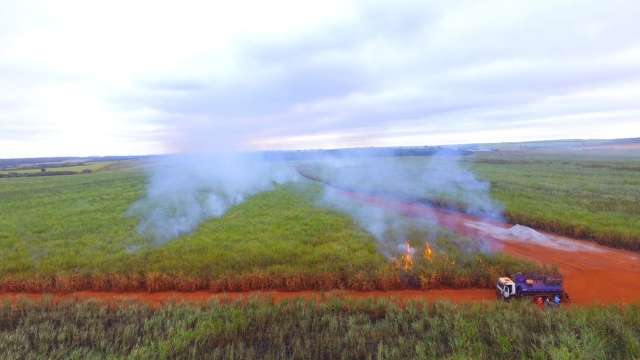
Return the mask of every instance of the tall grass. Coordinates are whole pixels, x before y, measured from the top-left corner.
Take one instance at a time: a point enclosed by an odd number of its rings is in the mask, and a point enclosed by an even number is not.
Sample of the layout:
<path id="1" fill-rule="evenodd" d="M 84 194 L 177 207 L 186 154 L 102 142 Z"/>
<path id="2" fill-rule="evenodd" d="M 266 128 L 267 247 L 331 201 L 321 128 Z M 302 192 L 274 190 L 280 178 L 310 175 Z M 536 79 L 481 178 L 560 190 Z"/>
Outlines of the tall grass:
<path id="1" fill-rule="evenodd" d="M 601 151 L 593 151 L 582 153 L 530 151 L 504 151 L 480 153 L 462 159 L 461 165 L 471 170 L 482 180 L 490 182 L 492 198 L 503 205 L 507 220 L 543 230 L 581 239 L 592 240 L 605 245 L 632 250 L 640 250 L 640 157 L 637 151 L 633 154 Z M 374 190 L 409 199 L 427 201 L 440 206 L 464 210 L 466 206 L 463 200 L 456 198 L 456 194 L 438 194 L 428 189 L 419 181 L 411 182 L 383 182 Z M 340 171 L 347 173 L 370 167 L 373 160 L 368 159 L 362 163 L 354 162 L 343 168 L 328 168 L 317 164 L 303 169 L 312 177 L 330 182 L 334 179 L 340 179 Z M 395 165 L 412 179 L 419 179 L 432 159 L 428 157 L 403 157 L 394 159 Z"/>
<path id="2" fill-rule="evenodd" d="M 0 292 L 67 292 L 87 290 L 98 291 L 147 291 L 151 292 L 168 291 L 191 291 L 236 292 L 262 290 L 298 291 L 309 290 L 349 289 L 359 291 L 417 289 L 425 290 L 443 288 L 493 288 L 497 277 L 518 272 L 556 274 L 558 269 L 513 259 L 504 255 L 478 254 L 461 258 L 446 253 L 436 256 L 429 262 L 418 258 L 411 269 L 405 269 L 401 263 L 394 261 L 370 272 L 359 271 L 355 272 L 343 271 L 324 272 L 302 271 L 293 271 L 289 273 L 259 271 L 252 273 L 225 274 L 218 276 L 211 274 L 190 275 L 183 272 L 157 272 L 137 273 L 133 272 L 84 274 L 74 273 L 54 275 L 40 274 L 6 275 L 0 278 Z"/>
<path id="3" fill-rule="evenodd" d="M 100 171 L 91 175 L 45 178 L 0 179 L 0 291 L 146 290 L 150 291 L 181 290 L 237 291 L 267 289 L 294 290 L 342 288 L 365 290 L 376 289 L 428 288 L 448 286 L 463 287 L 491 287 L 497 275 L 532 269 L 535 265 L 499 255 L 469 254 L 452 245 L 464 240 L 442 231 L 437 238 L 441 246 L 432 263 L 419 264 L 409 272 L 401 271 L 379 253 L 375 240 L 346 215 L 316 206 L 321 187 L 311 185 L 288 185 L 255 196 L 231 210 L 223 217 L 205 222 L 193 233 L 158 247 L 137 233 L 135 218 L 124 217 L 128 207 L 143 193 L 145 176 L 136 170 Z M 423 232 L 412 237 L 415 246 L 420 246 L 428 236 Z"/>
<path id="4" fill-rule="evenodd" d="M 640 251 L 640 160 L 633 158 L 586 156 L 559 154 L 540 154 L 500 152 L 496 153 L 479 155 L 471 166 L 483 178 L 492 182 L 492 196 L 505 205 L 506 215 L 511 222 L 528 225 L 536 228 L 573 237 L 592 240 L 604 245 Z"/>
<path id="5" fill-rule="evenodd" d="M 527 303 L 505 303 L 466 305 L 454 305 L 446 303 L 411 303 L 403 305 L 381 300 L 359 301 L 326 299 L 320 302 L 290 301 L 276 304 L 255 300 L 247 302 L 215 302 L 205 305 L 175 305 L 154 309 L 133 303 L 107 306 L 89 302 L 41 303 L 21 302 L 17 304 L 0 306 L 0 358 L 7 359 L 73 358 L 220 358 L 231 359 L 279 358 L 412 359 L 416 358 L 495 359 L 531 358 L 540 359 L 583 359 L 590 358 L 631 359 L 640 357 L 640 306 L 577 308 L 543 311 Z"/>

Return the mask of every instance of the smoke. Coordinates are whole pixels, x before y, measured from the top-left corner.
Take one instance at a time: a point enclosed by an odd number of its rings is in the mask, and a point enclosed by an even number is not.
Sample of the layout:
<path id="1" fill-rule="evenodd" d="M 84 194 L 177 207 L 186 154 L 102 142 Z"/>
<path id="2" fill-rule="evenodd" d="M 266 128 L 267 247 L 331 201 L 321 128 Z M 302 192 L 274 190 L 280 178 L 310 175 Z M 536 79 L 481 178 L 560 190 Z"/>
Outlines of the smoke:
<path id="1" fill-rule="evenodd" d="M 349 197 L 346 193 L 341 190 L 327 186 L 322 197 L 319 201 L 320 206 L 325 206 L 346 214 L 353 218 L 358 225 L 373 236 L 377 240 L 379 250 L 385 257 L 392 257 L 402 250 L 409 238 L 419 233 L 426 233 L 425 241 L 433 241 L 437 234 L 436 228 L 437 224 L 433 217 L 408 218 L 391 209 L 361 202 Z"/>
<path id="2" fill-rule="evenodd" d="M 421 171 L 421 180 L 427 197 L 449 201 L 456 206 L 461 206 L 465 212 L 481 217 L 498 220 L 502 220 L 503 207 L 492 200 L 490 193 L 490 183 L 478 180 L 472 172 L 461 165 L 462 156 L 460 152 L 454 151 L 440 151 L 434 155 Z"/>
<path id="3" fill-rule="evenodd" d="M 179 236 L 192 232 L 202 221 L 224 215 L 229 208 L 242 202 L 252 195 L 272 189 L 274 185 L 296 180 L 297 176 L 293 168 L 277 162 L 268 162 L 259 154 L 220 153 L 209 155 L 183 155 L 166 157 L 150 168 L 150 175 L 145 197 L 134 203 L 127 213 L 139 218 L 138 232 L 153 239 L 158 245 Z"/>
<path id="4" fill-rule="evenodd" d="M 478 217 L 502 221 L 502 208 L 490 198 L 490 183 L 478 180 L 472 172 L 463 166 L 461 153 L 450 150 L 442 150 L 429 157 L 396 157 L 391 150 L 387 156 L 368 156 L 350 157 L 328 156 L 307 167 L 332 184 L 325 187 L 325 191 L 320 203 L 350 215 L 363 228 L 375 237 L 383 254 L 392 257 L 416 231 L 424 233 L 423 240 L 433 244 L 438 232 L 438 218 L 431 213 L 428 206 L 421 207 L 421 216 L 409 218 L 399 214 L 397 209 L 362 203 L 346 195 L 349 191 L 368 194 L 378 197 L 411 201 L 422 201 L 429 204 L 460 210 Z M 469 244 L 458 244 L 464 249 L 469 249 Z M 476 251 L 482 247 L 473 247 Z"/>
<path id="5" fill-rule="evenodd" d="M 377 240 L 381 253 L 390 258 L 398 253 L 408 240 L 418 238 L 433 243 L 439 233 L 437 217 L 429 215 L 429 207 L 425 206 L 420 217 L 403 217 L 397 210 L 365 203 L 347 195 L 350 188 L 352 194 L 367 194 L 399 200 L 422 200 L 442 206 L 450 206 L 481 217 L 500 218 L 501 208 L 490 199 L 488 183 L 480 181 L 461 164 L 461 154 L 450 151 L 442 151 L 428 157 L 396 157 L 391 149 L 387 154 L 378 150 L 373 154 L 362 151 L 355 153 L 336 152 L 320 156 L 302 166 L 306 171 L 328 182 L 318 204 L 349 215 Z M 145 196 L 130 207 L 128 214 L 139 218 L 138 232 L 160 244 L 193 231 L 205 220 L 222 216 L 232 207 L 260 192 L 271 190 L 275 185 L 301 180 L 292 161 L 278 161 L 261 154 L 232 152 L 203 155 L 182 155 L 165 157 L 149 168 L 149 180 Z"/>
<path id="6" fill-rule="evenodd" d="M 478 180 L 473 173 L 461 164 L 462 156 L 460 152 L 449 150 L 441 150 L 428 157 L 397 157 L 391 152 L 385 157 L 365 156 L 355 158 L 335 157 L 325 157 L 319 165 L 320 176 L 329 177 L 331 183 L 340 188 L 412 201 L 423 201 L 443 207 L 447 207 L 485 218 L 501 219 L 503 208 L 492 200 L 490 194 L 490 183 Z"/>

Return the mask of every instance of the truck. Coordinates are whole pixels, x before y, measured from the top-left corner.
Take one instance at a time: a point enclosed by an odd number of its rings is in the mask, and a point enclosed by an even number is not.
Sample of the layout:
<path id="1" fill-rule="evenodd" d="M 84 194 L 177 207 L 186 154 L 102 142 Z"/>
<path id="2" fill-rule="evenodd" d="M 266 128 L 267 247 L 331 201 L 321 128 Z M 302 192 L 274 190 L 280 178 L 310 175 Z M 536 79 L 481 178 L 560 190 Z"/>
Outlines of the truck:
<path id="1" fill-rule="evenodd" d="M 509 277 L 500 277 L 497 282 L 496 289 L 496 294 L 498 299 L 507 300 L 518 298 L 532 298 L 535 302 L 539 304 L 560 305 L 561 302 L 565 302 L 569 299 L 568 294 L 564 291 L 562 277 L 558 275 L 552 275 L 529 274 L 518 273 Z"/>

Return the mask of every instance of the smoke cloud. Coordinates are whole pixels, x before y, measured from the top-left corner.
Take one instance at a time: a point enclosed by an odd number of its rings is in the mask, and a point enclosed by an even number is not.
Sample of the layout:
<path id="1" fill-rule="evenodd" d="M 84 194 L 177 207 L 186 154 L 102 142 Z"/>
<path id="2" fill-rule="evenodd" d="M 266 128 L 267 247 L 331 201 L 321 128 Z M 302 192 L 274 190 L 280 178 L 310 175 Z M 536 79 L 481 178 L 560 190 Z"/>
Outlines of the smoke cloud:
<path id="1" fill-rule="evenodd" d="M 398 255 L 409 239 L 422 238 L 433 246 L 439 232 L 437 217 L 429 214 L 429 206 L 424 207 L 420 217 L 405 217 L 395 209 L 379 206 L 373 206 L 348 195 L 353 194 L 407 201 L 423 201 L 427 205 L 448 206 L 482 218 L 501 219 L 502 208 L 490 199 L 490 184 L 479 180 L 463 166 L 461 153 L 449 150 L 441 151 L 427 157 L 396 157 L 392 149 L 385 153 L 377 150 L 375 154 L 366 151 L 322 153 L 311 161 L 280 161 L 262 154 L 233 152 L 202 155 L 184 155 L 165 157 L 149 168 L 149 180 L 145 196 L 130 207 L 128 214 L 139 218 L 138 232 L 160 244 L 193 231 L 204 221 L 223 216 L 230 208 L 239 204 L 255 194 L 273 189 L 276 185 L 291 182 L 300 182 L 303 178 L 298 172 L 324 182 L 324 190 L 316 205 L 330 208 L 350 216 L 377 240 L 380 252 L 389 258 Z"/>
<path id="2" fill-rule="evenodd" d="M 365 154 L 355 157 L 326 156 L 320 163 L 319 170 L 323 176 L 327 176 L 332 184 L 338 187 L 371 194 L 384 195 L 412 201 L 421 200 L 460 210 L 480 217 L 501 220 L 503 208 L 490 198 L 490 183 L 478 180 L 473 173 L 462 165 L 463 155 L 459 151 L 444 149 L 436 152 L 430 157 L 396 157 L 390 149 L 387 156 L 369 156 Z"/>
<path id="3" fill-rule="evenodd" d="M 343 191 L 330 187 L 326 187 L 323 196 L 319 202 L 320 206 L 325 206 L 346 214 L 353 218 L 359 226 L 372 235 L 377 241 L 379 250 L 385 257 L 392 257 L 401 252 L 407 241 L 413 233 L 419 232 L 426 232 L 427 237 L 423 240 L 430 242 L 434 240 L 437 233 L 436 229 L 437 223 L 432 217 L 410 218 L 402 216 L 393 210 L 365 203 L 359 202 L 346 196 Z"/>
<path id="4" fill-rule="evenodd" d="M 410 201 L 422 201 L 428 204 L 453 208 L 483 218 L 502 221 L 502 207 L 490 198 L 490 183 L 477 179 L 473 173 L 461 164 L 462 156 L 458 151 L 442 150 L 429 157 L 411 157 L 407 158 L 394 156 L 391 150 L 387 156 L 377 157 L 364 155 L 356 157 L 327 156 L 309 167 L 332 185 L 325 186 L 325 192 L 319 203 L 350 215 L 360 226 L 373 235 L 378 242 L 380 251 L 389 258 L 400 251 L 411 235 L 417 231 L 426 234 L 425 241 L 432 243 L 438 234 L 438 220 L 425 205 L 422 209 L 421 216 L 409 218 L 398 213 L 398 209 L 390 209 L 384 206 L 374 206 L 360 202 L 347 195 L 349 191 L 357 193 Z M 469 244 L 458 244 L 467 250 Z M 478 250 L 481 246 L 472 250 Z"/>
<path id="5" fill-rule="evenodd" d="M 296 180 L 297 176 L 293 168 L 274 162 L 268 162 L 259 154 L 220 153 L 209 155 L 186 155 L 166 157 L 150 168 L 150 177 L 145 196 L 134 204 L 127 214 L 141 218 L 138 229 L 141 234 L 151 237 L 159 245 L 173 238 L 192 232 L 202 221 L 224 215 L 228 209 L 241 203 L 254 194 L 272 189 L 274 185 Z"/>

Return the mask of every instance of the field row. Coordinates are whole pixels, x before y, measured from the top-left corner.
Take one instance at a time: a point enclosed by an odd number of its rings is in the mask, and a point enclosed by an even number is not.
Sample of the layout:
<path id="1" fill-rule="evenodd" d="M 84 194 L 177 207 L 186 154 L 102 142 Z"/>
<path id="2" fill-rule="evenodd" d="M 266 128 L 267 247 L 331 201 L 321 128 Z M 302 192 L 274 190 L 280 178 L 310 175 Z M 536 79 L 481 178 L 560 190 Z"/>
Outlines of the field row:
<path id="1" fill-rule="evenodd" d="M 640 357 L 640 306 L 577 308 L 543 311 L 528 303 L 506 303 L 467 305 L 453 305 L 445 303 L 410 303 L 402 305 L 382 300 L 353 301 L 328 299 L 319 303 L 299 300 L 275 304 L 261 300 L 212 302 L 205 305 L 170 305 L 154 310 L 136 303 L 107 306 L 92 302 L 22 302 L 0 305 L 0 358 L 7 359 L 47 358 L 232 358 L 237 359 L 276 358 L 374 358 L 380 359 L 453 358 L 511 359 L 515 358 L 560 359 L 588 358 L 629 359 Z"/>
<path id="2" fill-rule="evenodd" d="M 42 274 L 5 275 L 0 280 L 0 292 L 67 292 L 88 290 L 95 291 L 147 291 L 151 292 L 170 291 L 194 291 L 233 292 L 263 290 L 291 291 L 345 289 L 361 291 L 384 290 L 459 288 L 493 288 L 497 277 L 517 272 L 558 273 L 555 268 L 539 266 L 535 264 L 516 260 L 505 256 L 488 256 L 480 255 L 470 262 L 457 265 L 450 257 L 443 256 L 428 264 L 416 260 L 412 269 L 406 269 L 397 260 L 374 272 L 349 272 L 335 273 L 293 272 L 286 274 L 277 272 L 271 273 L 264 272 L 231 274 L 214 277 L 207 275 L 198 277 L 181 273 L 113 273 L 48 275 Z"/>
<path id="3" fill-rule="evenodd" d="M 451 287 L 492 287 L 496 276 L 519 271 L 537 271 L 540 267 L 499 254 L 476 253 L 465 250 L 474 242 L 442 231 L 426 233 L 427 229 L 417 228 L 405 239 L 416 248 L 416 259 L 409 270 L 405 265 L 381 255 L 378 242 L 346 214 L 317 205 L 322 188 L 312 184 L 282 186 L 255 196 L 233 208 L 223 218 L 207 220 L 193 233 L 160 245 L 140 235 L 136 230 L 137 219 L 124 216 L 132 203 L 142 194 L 145 176 L 137 171 L 98 172 L 87 177 L 28 178 L 3 183 L 0 225 L 0 291 L 144 290 L 149 291 L 182 290 L 234 291 L 264 289 L 297 290 L 337 288 L 356 289 L 393 289 Z M 429 237 L 434 254 L 429 261 L 421 256 Z"/>
<path id="4" fill-rule="evenodd" d="M 531 226 L 537 229 L 576 238 L 592 240 L 604 245 L 632 250 L 640 250 L 640 160 L 636 158 L 588 158 L 577 156 L 547 154 L 542 155 L 498 153 L 480 155 L 470 165 L 480 177 L 492 183 L 492 197 L 504 205 L 506 216 L 510 222 Z"/>

